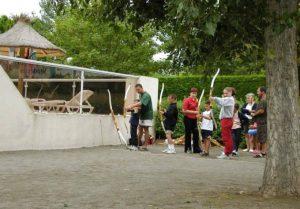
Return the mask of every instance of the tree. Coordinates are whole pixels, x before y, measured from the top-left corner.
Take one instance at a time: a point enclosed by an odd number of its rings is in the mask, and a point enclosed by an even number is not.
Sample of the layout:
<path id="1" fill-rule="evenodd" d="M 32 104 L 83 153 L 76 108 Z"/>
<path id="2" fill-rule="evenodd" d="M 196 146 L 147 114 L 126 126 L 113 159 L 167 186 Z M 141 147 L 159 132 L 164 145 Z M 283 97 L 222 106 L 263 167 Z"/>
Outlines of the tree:
<path id="1" fill-rule="evenodd" d="M 2 33 L 6 31 L 12 27 L 14 23 L 14 21 L 10 18 L 8 18 L 8 17 L 4 15 L 0 17 L 0 33 Z"/>
<path id="2" fill-rule="evenodd" d="M 297 0 L 287 0 L 283 1 L 269 0 L 268 5 L 269 12 L 274 15 L 274 20 L 265 31 L 266 51 L 266 64 L 268 92 L 268 136 L 269 150 L 264 173 L 263 184 L 261 190 L 265 196 L 274 195 L 294 195 L 299 193 L 299 185 L 297 181 L 299 170 L 297 172 L 297 166 L 299 166 L 299 126 L 299 84 L 297 64 L 296 26 L 290 17 L 293 13 L 297 12 Z"/>
<path id="3" fill-rule="evenodd" d="M 140 37 L 135 36 L 130 28 L 130 25 L 123 22 L 118 22 L 113 25 L 109 23 L 102 21 L 95 22 L 83 17 L 75 11 L 66 13 L 65 15 L 56 17 L 53 32 L 50 36 L 50 39 L 67 51 L 67 56 L 73 57 L 72 64 L 79 66 L 90 67 L 118 72 L 141 74 L 149 74 L 151 70 L 155 70 L 154 61 L 151 60 L 156 51 L 156 44 L 152 39 L 153 33 L 154 33 L 151 27 L 145 27 L 141 30 L 142 36 Z"/>

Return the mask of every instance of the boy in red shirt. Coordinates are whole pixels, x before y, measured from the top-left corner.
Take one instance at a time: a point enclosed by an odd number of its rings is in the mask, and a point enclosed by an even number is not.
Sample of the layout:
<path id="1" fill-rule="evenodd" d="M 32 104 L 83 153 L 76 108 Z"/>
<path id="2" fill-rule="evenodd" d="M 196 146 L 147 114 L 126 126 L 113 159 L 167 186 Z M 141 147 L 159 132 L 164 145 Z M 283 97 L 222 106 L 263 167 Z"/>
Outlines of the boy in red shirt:
<path id="1" fill-rule="evenodd" d="M 185 153 L 200 153 L 202 152 L 199 145 L 199 131 L 197 125 L 197 116 L 199 115 L 198 106 L 197 94 L 198 90 L 195 88 L 191 88 L 190 92 L 190 96 L 183 101 L 182 113 L 184 114 L 185 137 L 185 150 L 184 148 Z M 191 140 L 191 135 L 193 135 L 193 149 L 192 151 Z"/>

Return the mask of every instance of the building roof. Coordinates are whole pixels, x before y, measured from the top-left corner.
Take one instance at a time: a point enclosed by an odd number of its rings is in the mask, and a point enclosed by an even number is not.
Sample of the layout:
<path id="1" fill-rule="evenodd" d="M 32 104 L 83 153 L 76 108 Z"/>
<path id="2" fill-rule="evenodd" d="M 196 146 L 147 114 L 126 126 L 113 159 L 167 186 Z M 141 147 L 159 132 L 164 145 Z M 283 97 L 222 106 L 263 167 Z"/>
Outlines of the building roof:
<path id="1" fill-rule="evenodd" d="M 19 20 L 12 28 L 5 32 L 1 34 L 0 35 L 0 51 L 4 52 L 8 52 L 7 48 L 14 47 L 26 47 L 31 48 L 39 54 L 44 54 L 44 56 L 62 56 L 65 54 L 64 50 L 58 47 L 45 38 L 32 28 L 29 24 L 24 22 L 24 21 Z"/>

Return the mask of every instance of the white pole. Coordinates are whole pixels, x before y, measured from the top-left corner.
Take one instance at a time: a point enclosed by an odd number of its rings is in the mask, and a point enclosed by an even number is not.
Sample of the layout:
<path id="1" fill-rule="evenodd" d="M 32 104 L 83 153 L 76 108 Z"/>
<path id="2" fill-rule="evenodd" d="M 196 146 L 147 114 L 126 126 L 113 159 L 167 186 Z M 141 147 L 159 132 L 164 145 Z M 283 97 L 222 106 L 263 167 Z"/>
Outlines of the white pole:
<path id="1" fill-rule="evenodd" d="M 72 90 L 72 97 L 76 96 L 75 95 L 76 87 L 76 83 L 77 82 L 73 81 Z"/>
<path id="2" fill-rule="evenodd" d="M 81 71 L 81 80 L 80 95 L 80 114 L 82 114 L 82 110 L 83 96 L 83 92 L 84 78 L 84 71 Z"/>
<path id="3" fill-rule="evenodd" d="M 25 98 L 27 98 L 27 92 L 28 84 L 26 80 L 25 85 Z"/>

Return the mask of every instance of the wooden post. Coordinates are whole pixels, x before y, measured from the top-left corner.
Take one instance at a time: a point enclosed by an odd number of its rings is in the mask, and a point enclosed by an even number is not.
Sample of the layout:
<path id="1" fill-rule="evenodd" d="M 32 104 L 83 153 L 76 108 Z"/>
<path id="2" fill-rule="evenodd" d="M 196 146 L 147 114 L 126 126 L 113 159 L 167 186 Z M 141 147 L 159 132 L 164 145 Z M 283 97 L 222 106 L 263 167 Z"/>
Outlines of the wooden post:
<path id="1" fill-rule="evenodd" d="M 23 96 L 24 83 L 23 78 L 24 80 L 24 71 L 25 65 L 21 63 L 19 63 L 19 67 L 18 82 L 18 89 L 21 95 Z M 21 58 L 25 58 L 25 49 L 26 48 L 22 47 L 20 49 L 20 56 Z"/>

